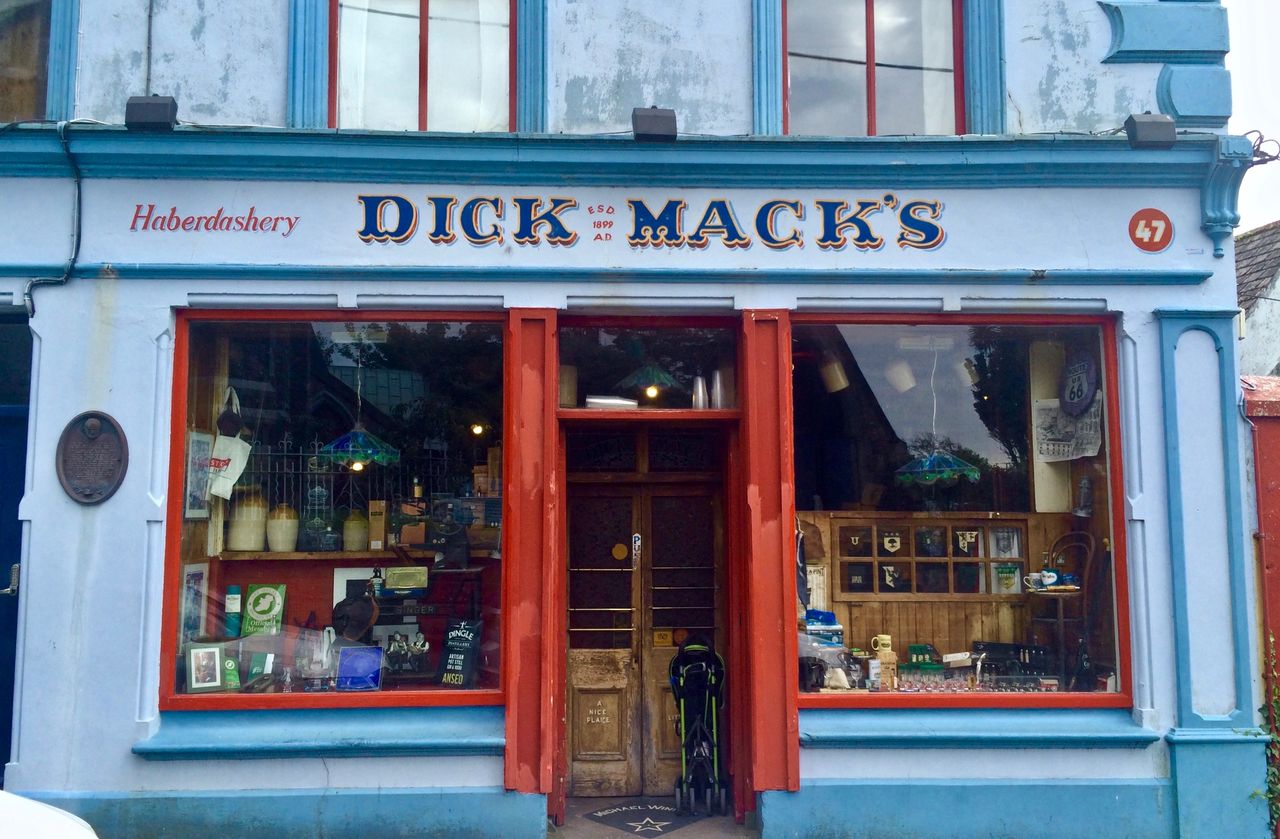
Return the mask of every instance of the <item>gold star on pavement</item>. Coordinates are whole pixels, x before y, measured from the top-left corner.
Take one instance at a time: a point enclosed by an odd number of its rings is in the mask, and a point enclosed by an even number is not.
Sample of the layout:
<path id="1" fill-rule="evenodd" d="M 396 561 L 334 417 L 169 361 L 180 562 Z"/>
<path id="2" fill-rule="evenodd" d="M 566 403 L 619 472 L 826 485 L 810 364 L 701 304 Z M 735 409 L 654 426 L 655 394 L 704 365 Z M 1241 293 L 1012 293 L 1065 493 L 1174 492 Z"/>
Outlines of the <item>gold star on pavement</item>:
<path id="1" fill-rule="evenodd" d="M 634 823 L 627 823 L 631 826 L 635 828 L 634 833 L 638 833 L 645 831 L 663 832 L 662 828 L 672 822 L 657 822 L 647 816 L 643 821 Z"/>

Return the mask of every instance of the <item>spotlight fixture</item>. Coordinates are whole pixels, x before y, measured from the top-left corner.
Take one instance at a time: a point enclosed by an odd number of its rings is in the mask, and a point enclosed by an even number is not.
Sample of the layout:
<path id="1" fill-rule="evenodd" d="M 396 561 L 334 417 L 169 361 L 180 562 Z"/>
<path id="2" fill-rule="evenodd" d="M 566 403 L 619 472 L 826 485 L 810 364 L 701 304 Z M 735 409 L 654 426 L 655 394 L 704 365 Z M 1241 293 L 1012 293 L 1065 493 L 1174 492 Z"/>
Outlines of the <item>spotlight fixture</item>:
<path id="1" fill-rule="evenodd" d="M 131 131 L 156 132 L 171 132 L 177 123 L 177 103 L 175 97 L 153 95 L 151 96 L 132 96 L 127 101 L 125 111 L 125 127 Z"/>
<path id="2" fill-rule="evenodd" d="M 634 108 L 632 114 L 633 135 L 635 140 L 639 142 L 675 142 L 677 138 L 676 116 L 674 110 L 653 106 L 649 108 Z"/>
<path id="3" fill-rule="evenodd" d="M 1176 127 L 1173 119 L 1167 115 L 1146 113 L 1140 114 L 1132 114 L 1124 121 L 1124 128 L 1130 147 L 1134 149 L 1169 149 L 1176 143 Z"/>
<path id="4" fill-rule="evenodd" d="M 830 353 L 825 353 L 819 371 L 826 392 L 835 393 L 847 389 L 850 384 L 844 367 L 840 360 Z"/>

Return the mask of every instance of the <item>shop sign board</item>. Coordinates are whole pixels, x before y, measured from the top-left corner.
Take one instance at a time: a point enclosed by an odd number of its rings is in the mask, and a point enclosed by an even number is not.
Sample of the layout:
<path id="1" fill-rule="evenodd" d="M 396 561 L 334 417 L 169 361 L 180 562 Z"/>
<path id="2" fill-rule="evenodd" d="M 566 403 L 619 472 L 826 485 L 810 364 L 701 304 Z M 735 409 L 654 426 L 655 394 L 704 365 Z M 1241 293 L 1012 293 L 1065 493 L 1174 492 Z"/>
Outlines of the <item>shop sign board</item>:
<path id="1" fill-rule="evenodd" d="M 81 264 L 360 266 L 692 271 L 777 270 L 1112 269 L 1215 270 L 1210 239 L 1200 231 L 1200 197 L 1195 189 L 930 189 L 926 188 L 758 189 L 579 187 L 524 187 L 446 184 L 365 184 L 286 182 L 157 181 L 115 179 L 85 183 Z M 19 204 L 9 229 L 23 231 L 22 249 L 25 261 L 66 261 L 67 216 L 52 202 L 39 206 Z"/>

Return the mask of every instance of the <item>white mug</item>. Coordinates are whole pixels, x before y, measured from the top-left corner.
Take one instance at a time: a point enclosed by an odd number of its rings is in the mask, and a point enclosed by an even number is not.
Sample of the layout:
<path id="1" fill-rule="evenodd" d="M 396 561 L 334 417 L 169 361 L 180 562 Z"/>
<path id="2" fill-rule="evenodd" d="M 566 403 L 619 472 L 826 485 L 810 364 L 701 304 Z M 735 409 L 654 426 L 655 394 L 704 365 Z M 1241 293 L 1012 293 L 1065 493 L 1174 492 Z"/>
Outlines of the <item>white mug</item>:
<path id="1" fill-rule="evenodd" d="M 891 643 L 891 636 L 887 634 L 873 636 L 871 642 L 871 646 L 874 651 L 884 650 L 888 650 L 892 649 Z"/>

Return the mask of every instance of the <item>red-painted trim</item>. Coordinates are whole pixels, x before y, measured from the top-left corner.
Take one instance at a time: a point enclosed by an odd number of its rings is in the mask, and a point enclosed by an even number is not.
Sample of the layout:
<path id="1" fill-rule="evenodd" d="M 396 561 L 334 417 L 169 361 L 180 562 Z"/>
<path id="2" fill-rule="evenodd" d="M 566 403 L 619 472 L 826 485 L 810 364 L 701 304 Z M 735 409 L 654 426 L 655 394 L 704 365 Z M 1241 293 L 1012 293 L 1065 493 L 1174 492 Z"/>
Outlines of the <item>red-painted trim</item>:
<path id="1" fill-rule="evenodd" d="M 549 803 L 555 799 L 559 777 L 555 771 L 556 739 L 563 736 L 563 700 L 564 686 L 561 620 L 554 606 L 564 596 L 553 586 L 561 575 L 556 567 L 558 488 L 554 480 L 556 380 L 555 353 L 556 312 L 549 309 L 511 309 L 508 314 L 504 384 L 504 508 L 503 547 L 504 562 L 503 681 L 507 695 L 504 781 L 506 788 L 520 792 L 549 794 Z"/>
<path id="2" fill-rule="evenodd" d="M 338 115 L 337 106 L 338 102 L 339 18 L 339 0 L 329 0 L 329 25 L 327 34 L 329 55 L 328 74 L 328 127 L 333 128 L 338 127 L 337 119 Z"/>
<path id="3" fill-rule="evenodd" d="M 159 708 L 168 711 L 175 696 L 178 625 L 178 598 L 167 596 L 169 592 L 181 592 L 180 575 L 182 505 L 185 476 L 185 454 L 188 377 L 188 350 L 189 332 L 188 319 L 184 312 L 178 312 L 175 323 L 174 358 L 172 377 L 169 466 L 166 515 L 165 552 L 161 625 L 160 691 Z"/>
<path id="4" fill-rule="evenodd" d="M 1265 645 L 1261 651 L 1267 696 L 1275 696 L 1278 689 L 1274 671 L 1274 639 L 1280 636 L 1280 513 L 1280 493 L 1272 489 L 1280 484 L 1280 416 L 1277 411 L 1277 392 L 1280 378 L 1245 376 L 1243 392 L 1247 416 L 1251 425 L 1255 475 L 1254 482 L 1258 521 L 1253 541 L 1253 547 L 1260 576 L 1259 584 Z M 1268 767 L 1275 767 L 1274 757 L 1268 754 Z M 1269 835 L 1280 836 L 1280 825 Z"/>
<path id="5" fill-rule="evenodd" d="M 218 694 L 192 695 L 175 693 L 178 628 L 178 599 L 169 595 L 181 588 L 181 540 L 182 512 L 189 377 L 189 332 L 191 323 L 214 321 L 296 322 L 303 321 L 338 322 L 398 321 L 403 322 L 447 321 L 502 322 L 507 316 L 502 313 L 372 311 L 348 312 L 297 310 L 180 310 L 176 313 L 171 404 L 169 468 L 166 513 L 164 580 L 161 617 L 161 645 L 159 710 L 241 710 L 271 708 L 349 707 L 423 707 L 479 705 L 501 705 L 504 701 L 504 690 L 448 691 L 401 691 L 367 694 Z M 502 650 L 504 687 L 509 653 L 513 648 L 506 643 L 506 576 L 504 572 L 503 631 L 504 644 Z M 511 417 L 511 411 L 504 406 L 504 416 Z"/>
<path id="6" fill-rule="evenodd" d="M 419 9 L 420 14 L 418 56 L 418 130 L 423 131 L 428 130 L 427 116 L 428 98 L 428 48 L 429 26 L 429 8 L 430 0 L 420 0 Z"/>
<path id="7" fill-rule="evenodd" d="M 179 317 L 191 321 L 268 321 L 291 322 L 309 321 L 320 322 L 372 322 L 385 321 L 412 322 L 449 321 L 482 322 L 505 322 L 507 314 L 498 312 L 380 310 L 336 311 L 331 309 L 315 310 L 218 309 L 214 310 L 180 310 Z"/>
<path id="8" fill-rule="evenodd" d="M 1072 708 L 1131 707 L 1133 703 L 1131 656 L 1131 627 L 1129 613 L 1123 466 L 1119 395 L 1119 372 L 1115 318 L 1107 315 L 995 314 L 972 315 L 945 313 L 902 314 L 884 313 L 854 315 L 831 313 L 806 313 L 791 315 L 791 324 L 1009 325 L 1032 326 L 1092 325 L 1100 328 L 1103 345 L 1104 388 L 1111 516 L 1112 572 L 1114 576 L 1116 599 L 1115 631 L 1117 635 L 1119 692 L 1111 694 L 1060 693 L 1028 694 L 985 693 L 961 694 L 799 694 L 799 706 L 806 708 L 892 708 L 897 707 Z"/>
<path id="9" fill-rule="evenodd" d="M 790 333 L 789 313 L 784 310 L 745 310 L 742 323 L 742 383 L 746 512 L 746 641 L 750 656 L 747 690 L 753 791 L 799 789 L 799 761 L 797 687 L 793 674 L 797 655 L 795 626 L 796 609 L 794 468 L 792 461 Z"/>
<path id="10" fill-rule="evenodd" d="M 575 423 L 608 422 L 612 423 L 623 422 L 699 425 L 716 423 L 735 422 L 740 418 L 740 411 L 733 409 L 655 409 L 613 410 L 570 408 L 556 410 L 557 419 Z"/>
<path id="11" fill-rule="evenodd" d="M 556 825 L 563 825 L 566 813 L 567 780 L 569 769 L 567 734 L 567 707 L 564 714 L 552 721 L 551 729 L 554 740 L 553 765 L 553 781 L 548 797 L 548 812 Z M 567 653 L 568 645 L 567 624 L 568 588 L 563 575 L 560 579 L 560 593 L 556 603 L 556 610 L 563 618 L 552 641 L 543 642 L 558 656 L 558 667 L 553 685 L 567 706 L 568 696 L 567 673 Z M 556 504 L 556 534 L 555 549 L 552 554 L 554 565 L 560 569 L 568 569 L 567 526 L 567 503 Z M 567 468 L 564 425 L 556 429 L 555 487 L 566 487 Z"/>
<path id="12" fill-rule="evenodd" d="M 852 696 L 804 693 L 799 696 L 799 707 L 807 709 L 876 708 L 975 708 L 998 709 L 1039 708 L 1130 708 L 1133 700 L 1128 694 L 1068 693 L 993 693 L 940 694 L 924 693 L 869 693 Z"/>
<path id="13" fill-rule="evenodd" d="M 352 692 L 262 694 L 175 695 L 162 710 L 183 711 L 209 710 L 232 711 L 275 709 L 326 708 L 499 706 L 505 703 L 501 690 L 453 691 L 406 691 L 378 692 L 363 694 L 354 702 Z"/>
<path id="14" fill-rule="evenodd" d="M 563 328 L 580 328 L 585 327 L 646 329 L 669 328 L 719 328 L 736 330 L 740 324 L 740 319 L 732 316 L 653 315 L 620 316 L 614 315 L 565 315 L 560 318 L 559 325 Z"/>
<path id="15" fill-rule="evenodd" d="M 877 99 L 876 84 L 876 53 L 875 49 L 874 0 L 865 0 L 866 87 L 867 119 L 867 136 L 876 136 L 877 130 L 877 124 L 876 103 Z"/>
<path id="16" fill-rule="evenodd" d="M 953 78 L 956 133 L 963 136 L 967 130 L 966 99 L 964 62 L 965 58 L 964 43 L 964 27 L 963 0 L 952 0 L 953 60 Z"/>
<path id="17" fill-rule="evenodd" d="M 916 325 L 950 324 L 959 325 L 1090 325 L 1105 326 L 1114 323 L 1114 318 L 1105 315 L 1041 314 L 1005 314 L 1001 313 L 979 314 L 951 313 L 869 313 L 852 315 L 847 313 L 792 313 L 790 320 L 793 325 L 804 324 L 883 324 Z"/>
<path id="18" fill-rule="evenodd" d="M 1133 692 L 1131 658 L 1131 628 L 1129 610 L 1129 584 L 1127 570 L 1127 531 L 1124 510 L 1125 490 L 1119 394 L 1120 379 L 1115 320 L 1107 320 L 1102 326 L 1104 365 L 1105 424 L 1109 474 L 1109 497 L 1111 509 L 1111 529 L 1112 567 L 1116 605 L 1115 629 L 1118 643 L 1118 656 L 1117 669 L 1120 695 L 1131 700 Z"/>
<path id="19" fill-rule="evenodd" d="M 746 545 L 746 517 L 745 506 L 747 490 L 743 460 L 742 436 L 740 428 L 729 429 L 726 470 L 726 481 L 729 491 L 726 495 L 727 622 L 726 653 L 728 688 L 728 714 L 730 737 L 727 745 L 736 820 L 743 821 L 746 813 L 755 810 L 754 780 L 752 772 L 749 721 L 752 717 L 748 684 L 751 664 L 747 616 L 750 605 L 746 596 L 745 584 L 748 571 Z M 742 369 L 741 344 L 739 344 L 738 369 Z"/>

